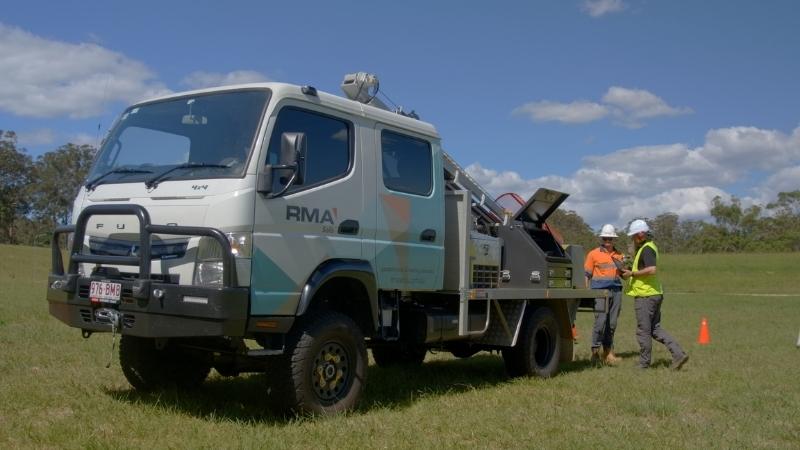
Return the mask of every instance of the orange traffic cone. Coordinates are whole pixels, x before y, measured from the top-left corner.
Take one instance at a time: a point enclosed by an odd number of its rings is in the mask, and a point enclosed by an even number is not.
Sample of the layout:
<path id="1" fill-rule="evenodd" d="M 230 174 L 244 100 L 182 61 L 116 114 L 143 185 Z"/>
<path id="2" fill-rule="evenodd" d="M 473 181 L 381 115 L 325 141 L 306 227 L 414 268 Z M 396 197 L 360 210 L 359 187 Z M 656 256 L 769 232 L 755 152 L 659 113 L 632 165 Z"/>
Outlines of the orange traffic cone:
<path id="1" fill-rule="evenodd" d="M 697 341 L 698 344 L 705 345 L 710 343 L 710 335 L 709 333 L 707 320 L 704 316 L 701 321 L 700 329 Z"/>
<path id="2" fill-rule="evenodd" d="M 575 324 L 572 325 L 571 333 L 573 341 L 576 342 L 578 341 L 579 335 L 577 328 Z"/>

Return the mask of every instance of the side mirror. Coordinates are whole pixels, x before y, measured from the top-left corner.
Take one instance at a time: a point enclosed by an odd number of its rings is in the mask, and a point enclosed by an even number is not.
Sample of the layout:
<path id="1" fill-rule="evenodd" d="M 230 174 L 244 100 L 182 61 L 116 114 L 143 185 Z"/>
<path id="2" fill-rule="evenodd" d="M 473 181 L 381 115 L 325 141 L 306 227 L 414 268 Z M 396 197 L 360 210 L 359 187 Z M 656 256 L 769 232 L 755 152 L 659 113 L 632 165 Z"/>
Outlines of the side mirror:
<path id="1" fill-rule="evenodd" d="M 271 198 L 277 197 L 283 195 L 293 184 L 302 184 L 304 179 L 305 171 L 305 158 L 307 147 L 305 133 L 284 132 L 281 137 L 281 145 L 279 159 L 279 164 L 275 165 L 267 164 L 259 174 L 257 181 L 257 192 L 267 195 Z M 278 193 L 272 193 L 273 182 L 276 172 L 279 179 L 280 183 L 285 185 Z"/>
<path id="2" fill-rule="evenodd" d="M 273 176 L 273 165 L 265 165 L 262 171 L 258 174 L 257 179 L 257 183 L 256 192 L 267 195 L 272 192 Z"/>
<path id="3" fill-rule="evenodd" d="M 294 175 L 293 183 L 302 184 L 304 180 L 305 168 L 305 159 L 307 148 L 307 142 L 305 133 L 297 132 L 284 132 L 281 137 L 280 162 L 276 169 L 280 170 L 279 175 L 283 177 L 289 177 Z"/>

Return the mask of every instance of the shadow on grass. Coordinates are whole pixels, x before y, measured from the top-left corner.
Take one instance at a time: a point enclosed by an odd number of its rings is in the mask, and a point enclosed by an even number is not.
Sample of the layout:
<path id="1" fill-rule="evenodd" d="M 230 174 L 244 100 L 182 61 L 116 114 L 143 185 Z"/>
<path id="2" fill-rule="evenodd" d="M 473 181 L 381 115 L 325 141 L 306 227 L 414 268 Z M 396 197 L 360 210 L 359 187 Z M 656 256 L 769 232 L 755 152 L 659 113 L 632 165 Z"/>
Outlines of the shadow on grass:
<path id="1" fill-rule="evenodd" d="M 106 389 L 105 393 L 115 400 L 136 405 L 148 405 L 168 411 L 173 411 L 211 420 L 229 420 L 240 422 L 272 423 L 278 425 L 289 423 L 284 417 L 275 414 L 269 407 L 265 376 L 261 373 L 230 378 L 217 376 L 209 379 L 199 388 L 190 390 L 170 389 L 151 392 L 143 392 L 132 389 Z"/>
<path id="2" fill-rule="evenodd" d="M 583 359 L 577 359 L 571 362 L 562 364 L 561 371 L 564 372 L 579 372 L 587 370 L 596 370 L 605 367 L 615 367 L 613 366 L 609 366 L 605 364 L 593 363 L 590 359 L 587 358 Z M 638 358 L 640 352 L 634 351 L 626 351 L 628 352 L 615 353 L 615 356 L 622 361 L 616 365 L 625 364 L 624 361 L 630 358 Z"/>
<path id="3" fill-rule="evenodd" d="M 367 382 L 360 406 L 353 414 L 361 414 L 380 409 L 394 409 L 408 407 L 423 398 L 436 397 L 489 388 L 509 382 L 502 358 L 496 355 L 483 353 L 466 359 L 435 360 L 416 367 L 403 366 L 383 368 L 372 365 L 367 370 Z M 271 410 L 267 390 L 267 380 L 264 374 L 252 374 L 231 378 L 217 376 L 209 379 L 198 389 L 188 391 L 171 389 L 148 393 L 129 389 L 106 389 L 104 393 L 116 400 L 132 404 L 153 406 L 168 411 L 182 412 L 197 417 L 213 420 L 228 420 L 247 423 L 266 423 L 278 426 L 289 425 L 297 420 L 293 417 L 277 414 Z M 562 366 L 562 372 L 580 371 L 594 368 L 588 361 L 573 361 Z"/>
<path id="4" fill-rule="evenodd" d="M 410 406 L 419 399 L 446 395 L 487 388 L 505 383 L 510 380 L 506 373 L 503 361 L 499 356 L 484 353 L 465 359 L 443 360 L 429 361 L 420 366 L 406 366 L 382 368 L 375 366 L 369 367 L 367 384 L 361 410 L 365 411 L 381 408 L 394 408 Z"/>
<path id="5" fill-rule="evenodd" d="M 372 365 L 367 370 L 367 384 L 357 414 L 384 408 L 405 408 L 421 398 L 441 396 L 494 386 L 508 381 L 502 359 L 496 356 L 485 354 L 462 360 L 431 361 L 417 367 L 400 367 L 382 368 Z M 148 393 L 129 389 L 106 389 L 106 394 L 118 401 L 134 404 L 154 406 L 165 410 L 181 412 L 206 419 L 246 422 L 269 423 L 276 425 L 288 425 L 293 421 L 291 417 L 275 414 L 270 408 L 266 377 L 260 373 L 232 378 L 212 377 L 198 389 L 188 391 L 171 389 Z"/>

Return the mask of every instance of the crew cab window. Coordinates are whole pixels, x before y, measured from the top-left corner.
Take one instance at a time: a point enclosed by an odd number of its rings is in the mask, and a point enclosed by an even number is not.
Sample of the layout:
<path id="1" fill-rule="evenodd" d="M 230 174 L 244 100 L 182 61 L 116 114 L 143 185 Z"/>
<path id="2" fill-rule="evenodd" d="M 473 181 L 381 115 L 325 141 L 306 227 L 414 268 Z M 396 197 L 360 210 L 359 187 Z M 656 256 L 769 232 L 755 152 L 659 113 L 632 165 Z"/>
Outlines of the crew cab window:
<path id="1" fill-rule="evenodd" d="M 342 177 L 348 172 L 351 165 L 352 153 L 352 128 L 351 124 L 341 119 L 291 107 L 286 107 L 279 112 L 269 144 L 266 164 L 278 165 L 282 134 L 286 132 L 305 132 L 307 149 L 305 160 L 305 178 L 302 184 L 296 182 L 289 191 L 320 184 Z M 277 191 L 284 186 L 286 180 L 282 180 L 277 177 L 273 180 L 273 189 Z"/>
<path id="2" fill-rule="evenodd" d="M 389 189 L 395 191 L 426 196 L 430 194 L 433 186 L 432 169 L 432 156 L 430 143 L 424 140 L 389 131 L 383 129 L 381 137 L 382 166 L 384 185 Z"/>

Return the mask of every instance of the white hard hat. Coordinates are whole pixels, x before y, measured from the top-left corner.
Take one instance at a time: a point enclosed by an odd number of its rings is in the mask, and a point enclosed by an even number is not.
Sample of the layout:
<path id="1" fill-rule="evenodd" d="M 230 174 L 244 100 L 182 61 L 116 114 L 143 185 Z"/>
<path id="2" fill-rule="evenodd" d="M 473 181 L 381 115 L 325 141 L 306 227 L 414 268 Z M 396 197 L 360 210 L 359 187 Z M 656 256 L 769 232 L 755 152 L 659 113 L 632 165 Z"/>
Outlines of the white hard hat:
<path id="1" fill-rule="evenodd" d="M 600 234 L 599 232 L 599 237 L 607 237 L 614 238 L 618 237 L 618 236 L 615 231 L 615 227 L 611 224 L 605 224 L 601 229 Z"/>
<path id="2" fill-rule="evenodd" d="M 636 219 L 630 223 L 629 227 L 628 236 L 632 236 L 641 232 L 649 232 L 650 228 L 644 220 L 640 219 Z"/>

